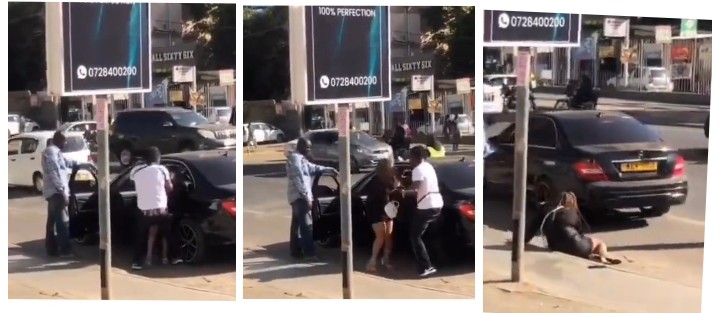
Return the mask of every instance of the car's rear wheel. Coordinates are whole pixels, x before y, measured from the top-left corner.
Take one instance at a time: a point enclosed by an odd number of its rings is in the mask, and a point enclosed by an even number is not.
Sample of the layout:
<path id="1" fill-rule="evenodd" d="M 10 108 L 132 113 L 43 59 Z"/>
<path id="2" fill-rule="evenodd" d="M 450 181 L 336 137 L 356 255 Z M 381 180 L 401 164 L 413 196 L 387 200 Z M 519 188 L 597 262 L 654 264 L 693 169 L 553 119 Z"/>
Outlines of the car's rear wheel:
<path id="1" fill-rule="evenodd" d="M 201 227 L 195 222 L 189 219 L 184 219 L 179 222 L 177 229 L 179 242 L 180 246 L 180 252 L 184 263 L 199 264 L 203 262 L 206 254 L 206 242 Z"/>
<path id="2" fill-rule="evenodd" d="M 37 193 L 42 195 L 44 186 L 43 176 L 41 173 L 34 173 L 33 176 L 33 191 Z"/>
<path id="3" fill-rule="evenodd" d="M 662 216 L 666 214 L 670 211 L 671 206 L 669 205 L 661 205 L 657 206 L 653 206 L 648 208 L 641 208 L 641 211 L 645 217 L 658 217 Z"/>
<path id="4" fill-rule="evenodd" d="M 556 192 L 555 188 L 553 184 L 549 179 L 545 178 L 541 178 L 535 183 L 534 201 L 536 209 L 540 209 L 546 202 L 551 200 L 552 195 Z"/>

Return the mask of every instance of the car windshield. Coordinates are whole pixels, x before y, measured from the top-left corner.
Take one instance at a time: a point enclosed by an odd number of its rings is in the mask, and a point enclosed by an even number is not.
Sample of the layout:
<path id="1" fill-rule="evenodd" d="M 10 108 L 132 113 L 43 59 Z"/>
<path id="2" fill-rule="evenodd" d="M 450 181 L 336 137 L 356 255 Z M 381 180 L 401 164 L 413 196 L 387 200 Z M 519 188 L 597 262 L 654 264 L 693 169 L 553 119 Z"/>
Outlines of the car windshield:
<path id="1" fill-rule="evenodd" d="M 475 164 L 474 160 L 469 162 L 458 162 L 455 164 L 448 164 L 435 166 L 439 181 L 449 189 L 452 190 L 458 190 L 471 188 L 475 188 Z"/>
<path id="2" fill-rule="evenodd" d="M 212 185 L 216 186 L 227 185 L 236 183 L 236 158 L 234 152 L 228 152 L 227 156 L 214 157 L 210 158 L 200 159 L 192 163 L 197 169 Z"/>
<path id="3" fill-rule="evenodd" d="M 9 115 L 8 118 L 8 122 L 19 122 L 20 119 L 19 116 L 15 115 Z"/>
<path id="4" fill-rule="evenodd" d="M 573 146 L 596 145 L 605 145 L 635 143 L 660 142 L 662 141 L 661 137 L 654 131 L 645 125 L 630 116 L 614 116 L 603 116 L 580 119 L 579 118 L 561 119 L 560 123 L 566 135 L 568 140 Z"/>
<path id="5" fill-rule="evenodd" d="M 363 145 L 375 145 L 378 141 L 374 138 L 366 133 L 362 131 L 353 131 L 351 134 L 350 141 L 352 144 Z"/>
<path id="6" fill-rule="evenodd" d="M 201 125 L 209 123 L 207 119 L 201 115 L 195 112 L 189 111 L 184 112 L 171 112 L 169 113 L 177 124 L 187 127 Z"/>
<path id="7" fill-rule="evenodd" d="M 70 136 L 66 137 L 66 144 L 62 151 L 62 152 L 67 153 L 76 152 L 84 150 L 86 147 L 86 143 L 83 137 L 77 136 Z M 52 143 L 52 138 L 51 138 L 47 140 L 47 145 L 51 145 Z"/>

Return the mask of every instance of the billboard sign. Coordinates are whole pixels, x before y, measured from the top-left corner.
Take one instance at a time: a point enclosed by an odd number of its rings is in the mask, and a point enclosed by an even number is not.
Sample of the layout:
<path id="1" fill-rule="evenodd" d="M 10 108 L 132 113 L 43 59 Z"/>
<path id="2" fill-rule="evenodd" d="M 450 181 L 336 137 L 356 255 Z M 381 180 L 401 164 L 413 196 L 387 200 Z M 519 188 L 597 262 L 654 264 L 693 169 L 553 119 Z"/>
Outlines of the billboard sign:
<path id="1" fill-rule="evenodd" d="M 48 91 L 54 95 L 67 96 L 98 95 L 151 92 L 151 64 L 150 5 L 146 3 L 89 3 L 65 2 L 63 3 L 46 3 L 46 47 Z"/>
<path id="2" fill-rule="evenodd" d="M 484 41 L 483 46 L 515 46 L 544 47 L 548 46 L 557 47 L 576 47 L 580 45 L 581 15 L 577 14 L 561 13 L 527 12 L 511 11 L 484 10 Z"/>
<path id="3" fill-rule="evenodd" d="M 295 77 L 292 82 L 295 101 L 311 104 L 349 103 L 375 101 L 385 101 L 390 99 L 390 86 L 391 64 L 390 53 L 389 8 L 385 6 L 308 6 L 299 8 L 291 8 L 291 70 L 305 73 L 304 77 Z"/>

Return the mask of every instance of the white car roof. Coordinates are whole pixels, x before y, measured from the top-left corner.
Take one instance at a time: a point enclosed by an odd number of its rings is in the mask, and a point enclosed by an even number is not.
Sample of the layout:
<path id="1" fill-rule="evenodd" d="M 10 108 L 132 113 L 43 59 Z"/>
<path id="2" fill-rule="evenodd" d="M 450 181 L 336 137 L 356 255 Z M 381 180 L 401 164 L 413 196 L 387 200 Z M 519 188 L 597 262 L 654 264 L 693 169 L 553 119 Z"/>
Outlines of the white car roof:
<path id="1" fill-rule="evenodd" d="M 513 78 L 517 76 L 514 74 L 492 74 L 490 75 L 486 75 L 485 78 L 488 79 L 499 78 L 503 78 L 507 77 L 508 78 Z"/>
<path id="2" fill-rule="evenodd" d="M 28 138 L 40 140 L 44 140 L 52 138 L 54 135 L 55 131 L 34 131 L 36 132 L 21 133 L 23 134 L 16 135 L 11 138 Z M 65 136 L 81 137 L 84 135 L 83 134 L 79 132 L 67 132 Z"/>

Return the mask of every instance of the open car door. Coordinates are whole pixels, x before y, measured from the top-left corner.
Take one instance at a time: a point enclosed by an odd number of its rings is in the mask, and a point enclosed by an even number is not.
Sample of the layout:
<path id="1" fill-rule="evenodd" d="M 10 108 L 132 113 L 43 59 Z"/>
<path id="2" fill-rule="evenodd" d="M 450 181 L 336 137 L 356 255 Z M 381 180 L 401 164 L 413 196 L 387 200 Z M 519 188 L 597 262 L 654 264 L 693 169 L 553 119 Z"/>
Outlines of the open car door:
<path id="1" fill-rule="evenodd" d="M 92 164 L 82 164 L 70 174 L 69 183 L 70 194 L 68 206 L 70 238 L 81 244 L 94 244 L 96 240 L 99 229 L 98 210 L 98 189 L 97 168 Z"/>
<path id="2" fill-rule="evenodd" d="M 339 229 L 339 212 L 329 212 L 328 208 L 335 202 L 339 202 L 340 188 L 340 183 L 334 175 L 326 174 L 316 175 L 313 180 L 312 189 L 314 200 L 312 207 L 313 229 L 313 238 L 317 241 L 322 242 L 334 233 L 333 229 Z M 336 205 L 332 207 L 339 207 L 339 203 Z"/>

